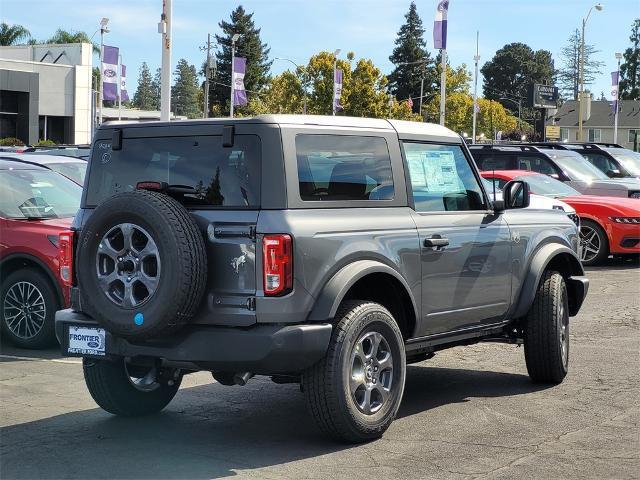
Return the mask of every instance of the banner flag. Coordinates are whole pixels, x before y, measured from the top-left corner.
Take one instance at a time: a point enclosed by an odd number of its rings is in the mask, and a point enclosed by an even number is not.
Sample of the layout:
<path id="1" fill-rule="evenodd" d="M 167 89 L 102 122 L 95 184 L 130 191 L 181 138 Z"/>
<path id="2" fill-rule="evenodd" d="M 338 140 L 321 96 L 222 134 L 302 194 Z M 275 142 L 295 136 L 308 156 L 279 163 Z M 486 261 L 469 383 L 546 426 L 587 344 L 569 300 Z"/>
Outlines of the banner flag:
<path id="1" fill-rule="evenodd" d="M 343 81 L 343 71 L 340 69 L 335 69 L 334 74 L 334 89 L 333 108 L 334 112 L 341 110 L 343 110 L 343 106 L 340 103 Z"/>
<path id="2" fill-rule="evenodd" d="M 244 84 L 244 79 L 246 68 L 246 58 L 240 57 L 234 57 L 232 80 L 234 89 L 233 100 L 235 106 L 240 106 L 247 105 L 248 101 Z"/>
<path id="3" fill-rule="evenodd" d="M 123 63 L 123 65 L 121 65 L 121 78 L 120 82 L 121 102 L 125 102 L 129 101 L 129 98 L 128 93 L 126 87 L 126 67 Z"/>
<path id="4" fill-rule="evenodd" d="M 611 90 L 611 94 L 613 102 L 612 105 L 612 111 L 614 116 L 618 109 L 618 91 L 619 75 L 619 71 L 614 71 L 616 72 L 611 72 L 612 85 Z"/>
<path id="5" fill-rule="evenodd" d="M 116 101 L 118 92 L 118 59 L 119 49 L 116 47 L 107 46 L 103 46 L 102 74 L 102 100 Z"/>
<path id="6" fill-rule="evenodd" d="M 433 34 L 434 48 L 439 49 L 446 49 L 447 35 L 447 16 L 449 4 L 449 0 L 441 0 L 438 4 L 434 24 Z"/>

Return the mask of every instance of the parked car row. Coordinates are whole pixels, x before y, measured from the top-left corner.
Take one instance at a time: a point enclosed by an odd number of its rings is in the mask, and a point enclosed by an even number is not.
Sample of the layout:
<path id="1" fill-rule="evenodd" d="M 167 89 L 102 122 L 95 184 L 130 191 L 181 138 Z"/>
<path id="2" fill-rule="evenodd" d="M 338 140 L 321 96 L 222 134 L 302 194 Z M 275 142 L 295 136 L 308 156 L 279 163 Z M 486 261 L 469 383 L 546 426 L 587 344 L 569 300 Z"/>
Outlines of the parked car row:
<path id="1" fill-rule="evenodd" d="M 60 278 L 58 234 L 68 228 L 79 205 L 88 165 L 87 161 L 68 155 L 76 146 L 47 150 L 43 148 L 21 153 L 0 151 L 0 224 L 2 228 L 2 240 L 0 244 L 0 295 L 3 334 L 17 345 L 28 348 L 49 346 L 54 339 L 53 318 L 54 311 L 68 304 L 69 291 Z M 586 265 L 597 265 L 610 255 L 640 254 L 640 201 L 636 198 L 640 192 L 636 176 L 640 170 L 640 155 L 615 145 L 575 144 L 532 144 L 500 146 L 471 146 L 470 150 L 486 181 L 485 188 L 497 200 L 502 200 L 502 187 L 509 180 L 525 180 L 531 187 L 530 209 L 563 210 L 581 229 L 581 260 Z"/>

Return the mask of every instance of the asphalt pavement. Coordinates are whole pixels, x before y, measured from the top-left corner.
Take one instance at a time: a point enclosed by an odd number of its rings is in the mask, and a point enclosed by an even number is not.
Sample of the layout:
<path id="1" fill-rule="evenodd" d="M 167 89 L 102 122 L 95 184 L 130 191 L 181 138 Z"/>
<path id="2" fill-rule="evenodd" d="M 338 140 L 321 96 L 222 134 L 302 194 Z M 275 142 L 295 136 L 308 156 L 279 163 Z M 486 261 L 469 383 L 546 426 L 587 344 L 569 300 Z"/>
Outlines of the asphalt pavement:
<path id="1" fill-rule="evenodd" d="M 392 479 L 511 479 L 640 478 L 640 269 L 637 263 L 613 261 L 605 267 L 588 269 L 592 289 L 580 314 L 571 323 L 570 371 L 563 384 L 553 387 L 537 386 L 527 378 L 522 347 L 496 344 L 482 344 L 440 352 L 431 360 L 408 367 L 405 395 L 398 417 L 381 440 L 358 446 L 337 444 L 323 437 L 315 427 L 297 385 L 277 385 L 265 378 L 255 378 L 244 387 L 227 387 L 214 383 L 207 372 L 187 376 L 177 397 L 162 414 L 140 419 L 119 419 L 97 408 L 85 388 L 79 359 L 61 359 L 55 350 L 40 352 L 16 349 L 2 343 L 0 358 L 0 478 L 77 479 L 173 479 L 245 478 Z"/>

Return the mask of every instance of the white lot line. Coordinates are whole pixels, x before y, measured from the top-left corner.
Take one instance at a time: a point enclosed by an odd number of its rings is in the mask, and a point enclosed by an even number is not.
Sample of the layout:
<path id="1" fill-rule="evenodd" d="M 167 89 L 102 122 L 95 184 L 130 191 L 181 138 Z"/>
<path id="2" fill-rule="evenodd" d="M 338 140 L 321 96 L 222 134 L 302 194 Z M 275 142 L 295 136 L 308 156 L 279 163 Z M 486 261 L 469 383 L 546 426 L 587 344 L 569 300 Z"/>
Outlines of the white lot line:
<path id="1" fill-rule="evenodd" d="M 35 361 L 50 362 L 68 364 L 81 364 L 83 360 L 79 359 L 49 359 L 33 357 L 27 357 L 10 355 L 0 354 L 0 358 L 12 359 L 12 360 Z"/>

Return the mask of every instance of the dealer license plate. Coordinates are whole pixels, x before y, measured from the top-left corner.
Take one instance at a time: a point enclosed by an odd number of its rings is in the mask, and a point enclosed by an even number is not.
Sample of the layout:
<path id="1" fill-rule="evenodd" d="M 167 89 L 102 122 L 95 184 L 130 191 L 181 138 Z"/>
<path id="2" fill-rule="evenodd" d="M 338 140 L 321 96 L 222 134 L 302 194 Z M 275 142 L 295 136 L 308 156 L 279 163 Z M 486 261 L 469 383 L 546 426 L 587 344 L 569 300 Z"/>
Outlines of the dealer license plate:
<path id="1" fill-rule="evenodd" d="M 105 339 L 106 337 L 104 328 L 92 327 L 69 326 L 68 335 L 68 346 L 67 351 L 72 354 L 105 356 Z"/>

